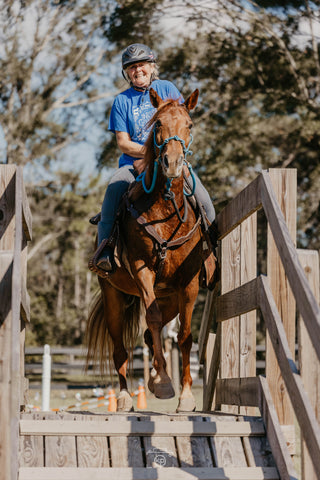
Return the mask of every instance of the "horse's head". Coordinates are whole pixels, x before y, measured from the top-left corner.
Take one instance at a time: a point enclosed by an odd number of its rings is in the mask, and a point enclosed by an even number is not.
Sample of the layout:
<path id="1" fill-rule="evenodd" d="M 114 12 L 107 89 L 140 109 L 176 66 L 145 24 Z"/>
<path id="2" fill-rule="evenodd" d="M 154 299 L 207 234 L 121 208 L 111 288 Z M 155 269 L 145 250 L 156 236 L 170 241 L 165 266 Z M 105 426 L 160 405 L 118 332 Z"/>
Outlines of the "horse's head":
<path id="1" fill-rule="evenodd" d="M 191 132 L 192 122 L 188 112 L 196 106 L 198 98 L 199 91 L 195 90 L 188 98 L 184 104 L 179 104 L 178 100 L 163 101 L 159 96 L 156 91 L 150 88 L 150 97 L 152 105 L 157 108 L 157 112 L 154 118 L 154 144 L 159 150 L 159 157 L 162 167 L 164 175 L 169 178 L 175 178 L 180 176 L 182 172 L 184 159 L 192 140 Z"/>

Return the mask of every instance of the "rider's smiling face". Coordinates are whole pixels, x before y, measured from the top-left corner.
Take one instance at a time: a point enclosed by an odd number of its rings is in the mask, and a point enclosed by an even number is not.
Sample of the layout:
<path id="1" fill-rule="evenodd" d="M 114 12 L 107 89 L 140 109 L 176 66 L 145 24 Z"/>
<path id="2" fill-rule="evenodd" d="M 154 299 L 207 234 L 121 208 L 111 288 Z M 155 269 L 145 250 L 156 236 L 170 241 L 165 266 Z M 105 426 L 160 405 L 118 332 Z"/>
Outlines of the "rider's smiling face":
<path id="1" fill-rule="evenodd" d="M 139 62 L 131 65 L 126 69 L 126 73 L 128 74 L 131 81 L 134 86 L 141 88 L 146 88 L 150 85 L 151 77 L 154 67 L 152 63 L 146 62 Z"/>

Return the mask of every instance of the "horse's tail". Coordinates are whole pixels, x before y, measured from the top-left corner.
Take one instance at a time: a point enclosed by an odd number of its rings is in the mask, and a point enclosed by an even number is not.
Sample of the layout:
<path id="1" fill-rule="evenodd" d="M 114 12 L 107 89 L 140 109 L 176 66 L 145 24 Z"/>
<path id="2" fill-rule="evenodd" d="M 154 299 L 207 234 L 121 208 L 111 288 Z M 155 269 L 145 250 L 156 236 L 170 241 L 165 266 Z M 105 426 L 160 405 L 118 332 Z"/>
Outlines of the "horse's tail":
<path id="1" fill-rule="evenodd" d="M 111 376 L 113 361 L 113 343 L 108 331 L 108 322 L 107 313 L 105 314 L 103 305 L 102 294 L 98 293 L 89 312 L 85 336 L 85 343 L 87 347 L 86 366 L 86 371 L 92 364 L 94 368 L 98 367 L 101 374 L 104 375 L 108 372 Z M 125 299 L 124 321 L 123 328 L 123 340 L 126 350 L 129 351 L 129 364 L 132 364 L 132 359 L 133 349 L 136 343 L 139 332 L 141 309 L 141 301 L 139 297 L 127 295 Z"/>

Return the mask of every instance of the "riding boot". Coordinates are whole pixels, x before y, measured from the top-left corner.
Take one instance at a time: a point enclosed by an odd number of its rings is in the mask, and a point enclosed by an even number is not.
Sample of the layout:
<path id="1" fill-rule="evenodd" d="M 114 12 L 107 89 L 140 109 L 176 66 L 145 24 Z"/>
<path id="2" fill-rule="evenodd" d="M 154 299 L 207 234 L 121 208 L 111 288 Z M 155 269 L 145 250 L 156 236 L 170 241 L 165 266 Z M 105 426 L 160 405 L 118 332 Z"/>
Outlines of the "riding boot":
<path id="1" fill-rule="evenodd" d="M 113 273 L 116 269 L 116 265 L 114 259 L 114 250 L 111 244 L 110 239 L 103 239 L 93 256 L 89 261 L 88 266 L 90 270 L 96 273 L 100 276 L 104 278 Z"/>

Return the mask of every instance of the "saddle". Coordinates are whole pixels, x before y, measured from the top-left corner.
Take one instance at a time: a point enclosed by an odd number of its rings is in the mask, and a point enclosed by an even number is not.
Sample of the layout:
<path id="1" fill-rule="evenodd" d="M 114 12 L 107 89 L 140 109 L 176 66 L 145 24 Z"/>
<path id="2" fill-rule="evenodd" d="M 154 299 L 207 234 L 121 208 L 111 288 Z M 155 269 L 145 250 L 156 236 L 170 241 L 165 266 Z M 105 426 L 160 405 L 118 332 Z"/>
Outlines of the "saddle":
<path id="1" fill-rule="evenodd" d="M 202 255 L 203 263 L 199 278 L 200 286 L 212 290 L 217 282 L 217 260 L 214 251 L 215 247 L 210 240 L 209 228 L 212 228 L 208 221 L 204 210 L 194 195 L 187 197 L 190 204 L 197 216 L 197 221 L 195 225 L 188 235 L 169 242 L 161 238 L 156 231 L 151 225 L 147 225 L 139 207 L 139 199 L 142 193 L 139 191 L 141 183 L 134 182 L 129 186 L 129 190 L 124 195 L 120 203 L 116 218 L 110 237 L 107 241 L 107 244 L 114 249 L 114 256 L 115 262 L 118 267 L 123 266 L 127 269 L 130 275 L 130 267 L 123 262 L 125 246 L 121 238 L 120 227 L 125 211 L 129 212 L 156 242 L 159 259 L 156 277 L 155 284 L 160 280 L 167 250 L 177 248 L 190 239 L 200 224 L 202 231 Z M 100 274 L 93 266 L 106 243 L 102 242 L 98 249 L 89 263 L 89 268 Z M 89 219 L 89 222 L 94 225 L 98 224 L 101 218 L 101 212 Z M 186 191 L 191 193 L 191 187 L 188 181 L 188 177 L 184 171 L 184 182 Z M 105 272 L 103 276 L 107 277 L 109 274 Z M 144 209 L 147 207 L 144 201 Z"/>

